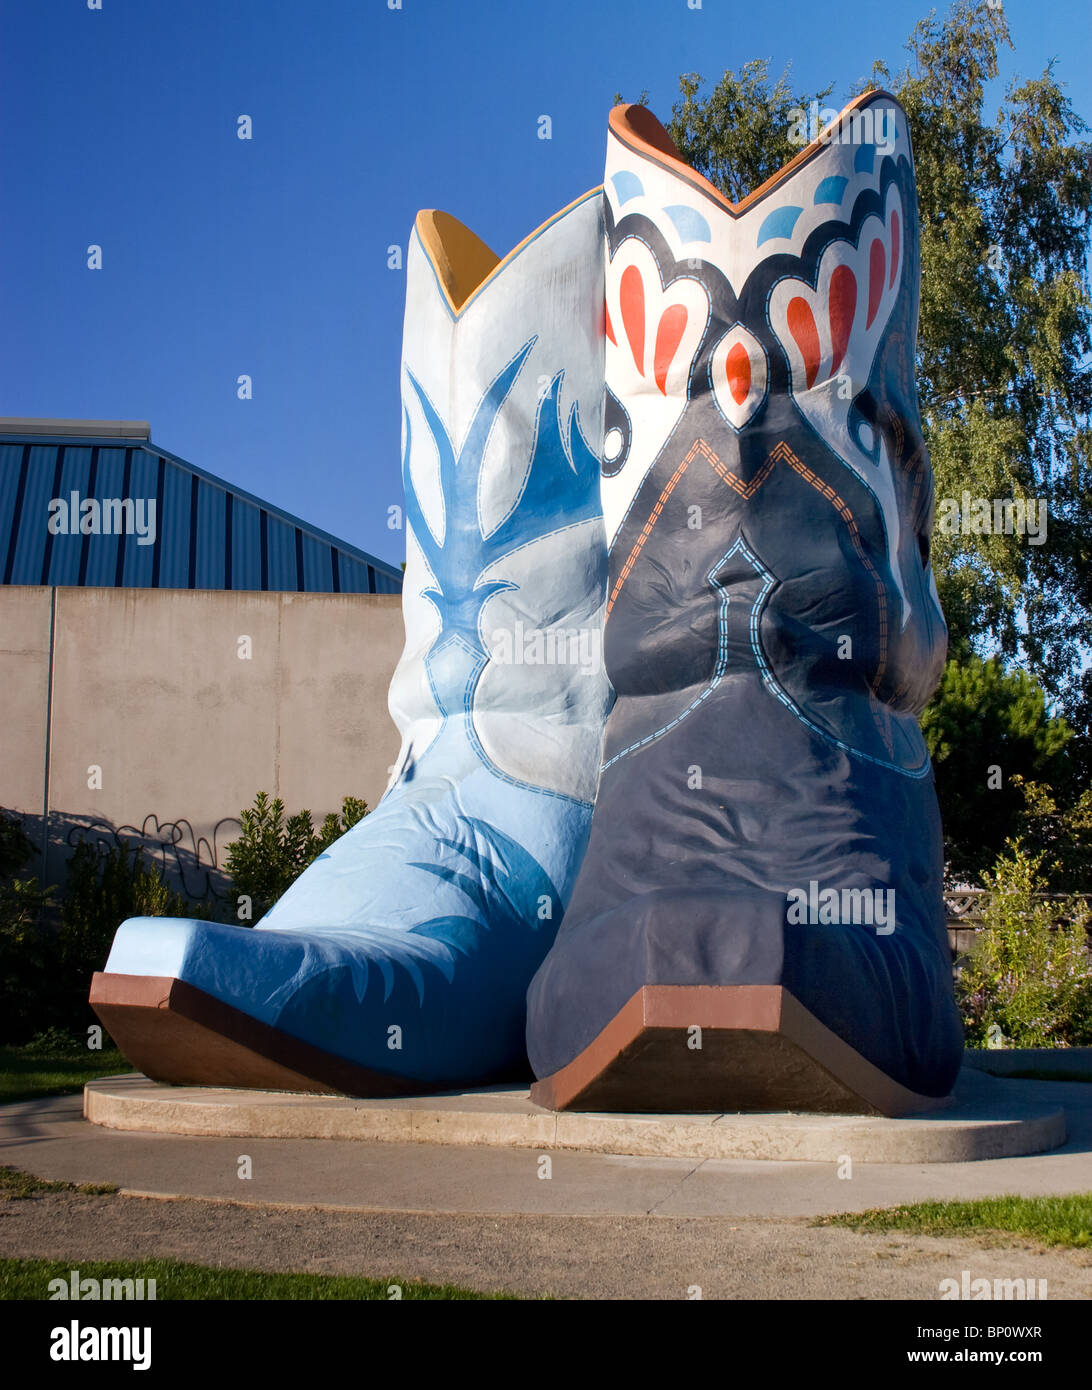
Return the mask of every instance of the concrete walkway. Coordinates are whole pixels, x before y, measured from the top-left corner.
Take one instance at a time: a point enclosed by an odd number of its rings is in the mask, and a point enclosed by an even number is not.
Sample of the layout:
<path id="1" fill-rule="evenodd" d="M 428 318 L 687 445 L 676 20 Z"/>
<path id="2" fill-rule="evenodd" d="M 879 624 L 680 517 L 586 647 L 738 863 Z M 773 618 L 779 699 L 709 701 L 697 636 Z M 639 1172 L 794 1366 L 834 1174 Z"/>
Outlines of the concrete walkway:
<path id="1" fill-rule="evenodd" d="M 576 1151 L 320 1139 L 224 1138 L 125 1132 L 86 1123 L 80 1096 L 17 1103 L 0 1108 L 0 1161 L 45 1177 L 80 1182 L 113 1182 L 132 1192 L 387 1212 L 517 1214 L 805 1217 L 912 1201 L 1006 1194 L 1066 1193 L 1092 1190 L 1092 1083 L 1012 1082 L 1028 1103 L 1064 1108 L 1069 1138 L 1061 1148 L 1028 1157 L 934 1164 L 861 1162 L 846 1150 L 850 1163 L 679 1157 L 632 1157 Z M 251 1177 L 239 1177 L 242 1155 L 249 1157 Z"/>
<path id="2" fill-rule="evenodd" d="M 1059 1150 L 1028 1157 L 936 1164 L 629 1157 L 576 1151 L 347 1140 L 201 1137 L 111 1130 L 84 1121 L 80 1096 L 0 1106 L 0 1161 L 55 1180 L 117 1182 L 128 1195 L 96 1197 L 65 1193 L 0 1203 L 0 1255 L 59 1259 L 74 1269 L 90 1259 L 130 1260 L 160 1256 L 219 1266 L 454 1282 L 475 1289 L 582 1299 L 938 1299 L 951 1278 L 1046 1280 L 1051 1300 L 1092 1299 L 1092 1251 L 1043 1250 L 1024 1238 L 940 1238 L 812 1226 L 813 1216 L 925 1199 L 1092 1190 L 1092 1084 L 1015 1082 L 1030 1104 L 1064 1108 L 1069 1138 Z"/>

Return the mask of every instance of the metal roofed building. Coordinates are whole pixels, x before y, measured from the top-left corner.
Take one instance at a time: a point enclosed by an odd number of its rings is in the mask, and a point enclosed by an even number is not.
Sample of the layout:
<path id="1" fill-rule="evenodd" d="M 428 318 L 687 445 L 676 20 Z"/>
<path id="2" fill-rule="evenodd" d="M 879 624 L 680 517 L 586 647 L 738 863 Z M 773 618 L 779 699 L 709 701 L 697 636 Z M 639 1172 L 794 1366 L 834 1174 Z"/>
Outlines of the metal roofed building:
<path id="1" fill-rule="evenodd" d="M 0 418 L 0 582 L 7 585 L 83 586 L 359 594 L 399 594 L 402 588 L 402 571 L 213 476 L 153 443 L 147 422 Z"/>

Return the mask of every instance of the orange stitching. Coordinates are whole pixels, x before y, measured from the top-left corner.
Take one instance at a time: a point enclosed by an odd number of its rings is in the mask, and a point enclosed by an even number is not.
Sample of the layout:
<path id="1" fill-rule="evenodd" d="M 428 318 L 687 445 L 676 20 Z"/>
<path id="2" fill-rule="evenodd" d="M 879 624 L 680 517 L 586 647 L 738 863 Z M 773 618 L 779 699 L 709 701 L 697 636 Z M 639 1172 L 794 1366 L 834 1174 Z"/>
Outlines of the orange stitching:
<path id="1" fill-rule="evenodd" d="M 751 481 L 745 484 L 740 477 L 725 466 L 711 446 L 699 437 L 665 486 L 639 536 L 635 542 L 615 584 L 607 604 L 606 615 L 607 619 L 622 588 L 674 489 L 694 458 L 699 455 L 707 461 L 720 478 L 745 500 L 750 500 L 767 479 L 778 461 L 784 461 L 831 503 L 846 524 L 855 549 L 876 583 L 879 614 L 880 660 L 870 685 L 874 694 L 885 672 L 888 640 L 887 596 L 880 576 L 865 550 L 856 521 L 850 508 L 836 492 L 798 458 L 783 440 L 775 446 Z"/>
<path id="2" fill-rule="evenodd" d="M 658 520 L 667 501 L 701 445 L 705 442 L 699 440 L 691 449 L 684 460 L 676 470 L 662 492 L 628 557 L 616 583 L 607 604 L 605 619 L 609 616 L 615 601 L 654 526 Z"/>
<path id="3" fill-rule="evenodd" d="M 881 577 L 867 554 L 855 519 L 850 508 L 838 494 L 799 459 L 785 442 L 781 440 L 772 453 L 783 459 L 833 505 L 845 522 L 855 549 L 876 583 L 880 634 L 880 656 L 875 675 L 870 683 L 871 689 L 875 693 L 885 671 L 888 640 L 887 598 Z"/>
<path id="4" fill-rule="evenodd" d="M 769 455 L 758 472 L 749 484 L 744 484 L 741 479 L 724 465 L 717 454 L 704 440 L 698 438 L 663 490 L 625 563 L 608 601 L 605 617 L 608 617 L 621 589 L 672 492 L 693 459 L 699 454 L 706 459 L 721 478 L 746 500 L 750 499 L 768 477 L 777 460 L 774 454 Z"/>

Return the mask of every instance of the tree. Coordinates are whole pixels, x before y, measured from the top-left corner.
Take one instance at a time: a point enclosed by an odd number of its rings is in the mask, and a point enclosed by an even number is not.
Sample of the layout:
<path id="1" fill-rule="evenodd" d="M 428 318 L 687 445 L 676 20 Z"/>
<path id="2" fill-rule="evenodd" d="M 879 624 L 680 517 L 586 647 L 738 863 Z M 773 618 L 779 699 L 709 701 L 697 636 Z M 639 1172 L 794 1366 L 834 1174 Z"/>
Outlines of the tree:
<path id="1" fill-rule="evenodd" d="M 918 370 L 925 436 L 932 455 L 938 496 L 1042 499 L 1048 504 L 1048 542 L 1036 546 L 1015 535 L 935 536 L 938 585 L 957 650 L 987 641 L 1029 667 L 1053 695 L 1072 694 L 1081 657 L 1073 638 L 1089 641 L 1086 615 L 1092 595 L 1092 430 L 1092 308 L 1087 263 L 1092 207 L 1092 146 L 1080 137 L 1086 130 L 1050 67 L 1033 80 L 1012 82 L 992 119 L 984 112 L 984 84 L 998 75 L 998 50 L 1012 45 L 1002 8 L 959 0 L 944 22 L 931 17 L 919 23 L 909 41 L 911 64 L 895 79 L 883 63 L 874 65 L 873 83 L 891 86 L 907 111 L 914 146 L 921 221 L 922 286 Z"/>
<path id="2" fill-rule="evenodd" d="M 1026 780 L 1018 774 L 1012 779 L 1025 797 L 1025 805 L 1021 816 L 1022 838 L 1038 847 L 1043 857 L 1043 876 L 1051 891 L 1084 892 L 1092 885 L 1092 788 L 1086 789 L 1069 805 L 1059 804 L 1059 797 L 1049 785 Z"/>
<path id="3" fill-rule="evenodd" d="M 1052 67 L 1031 80 L 1011 82 L 996 113 L 985 113 L 984 85 L 998 74 L 998 51 L 1012 45 L 1002 7 L 959 0 L 943 21 L 932 16 L 917 25 L 907 45 L 911 61 L 897 74 L 881 61 L 858 90 L 884 85 L 905 106 L 914 143 L 921 227 L 922 282 L 918 374 L 925 437 L 932 455 L 938 497 L 1043 499 L 1048 505 L 1048 543 L 1033 546 L 1023 535 L 935 535 L 933 562 L 956 657 L 993 650 L 1021 663 L 1075 713 L 1081 697 L 1080 670 L 1092 603 L 1092 309 L 1087 260 L 1092 211 L 1092 146 Z M 724 75 L 704 98 L 699 74 L 683 74 L 669 130 L 682 155 L 735 202 L 759 185 L 798 151 L 789 141 L 791 111 L 830 94 L 794 91 L 787 71 L 771 85 L 767 61 L 756 60 Z M 1092 736 L 1092 712 L 1077 723 Z"/>
<path id="4" fill-rule="evenodd" d="M 1002 851 L 1006 841 L 1022 829 L 1025 804 L 1024 781 L 1049 784 L 1064 783 L 1065 770 L 1061 755 L 1072 735 L 1067 723 L 1048 714 L 1044 690 L 1023 670 L 1005 671 L 998 657 L 986 660 L 970 655 L 963 662 L 949 661 L 938 690 L 922 718 L 922 727 L 934 766 L 951 875 L 971 878 Z"/>
<path id="5" fill-rule="evenodd" d="M 766 60 L 753 60 L 744 64 L 738 76 L 728 69 L 705 100 L 698 97 L 703 79 L 693 72 L 679 77 L 683 100 L 675 104 L 668 129 L 683 159 L 697 169 L 734 202 L 739 202 L 799 153 L 800 145 L 793 142 L 793 107 L 807 108 L 813 99 L 823 108 L 834 84 L 812 94 L 796 94 L 790 87 L 787 69 L 771 88 Z"/>

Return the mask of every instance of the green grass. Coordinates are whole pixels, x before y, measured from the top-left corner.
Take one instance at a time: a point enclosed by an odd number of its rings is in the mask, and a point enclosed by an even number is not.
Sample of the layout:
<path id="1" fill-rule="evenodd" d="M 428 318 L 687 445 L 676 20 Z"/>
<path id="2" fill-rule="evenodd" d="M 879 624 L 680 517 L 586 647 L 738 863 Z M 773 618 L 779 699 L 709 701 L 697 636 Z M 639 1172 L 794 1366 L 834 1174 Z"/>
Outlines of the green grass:
<path id="1" fill-rule="evenodd" d="M 47 1300 L 49 1280 L 61 1278 L 68 1284 L 71 1269 L 78 1269 L 81 1278 L 156 1279 L 156 1301 L 263 1300 L 389 1301 L 391 1285 L 400 1286 L 403 1301 L 470 1301 L 515 1300 L 516 1294 L 478 1292 L 450 1284 L 435 1285 L 408 1279 L 375 1279 L 359 1277 L 283 1273 L 270 1274 L 257 1271 L 217 1268 L 165 1259 L 105 1262 L 80 1260 L 0 1259 L 0 1300 Z"/>
<path id="2" fill-rule="evenodd" d="M 929 1202 L 823 1217 L 813 1224 L 843 1226 L 862 1232 L 897 1231 L 934 1236 L 953 1236 L 991 1234 L 1011 1234 L 1032 1238 L 1047 1246 L 1087 1248 L 1092 1244 L 1092 1196 L 1091 1192 L 1063 1196 L 1030 1198 L 1007 1196 L 969 1201 Z"/>
<path id="3" fill-rule="evenodd" d="M 114 1047 L 97 1051 L 79 1048 L 74 1042 L 70 1050 L 59 1051 L 54 1048 L 41 1048 L 32 1043 L 22 1047 L 0 1046 L 0 1104 L 81 1091 L 86 1082 L 98 1077 L 131 1071 L 132 1065 Z"/>
<path id="4" fill-rule="evenodd" d="M 73 1184 L 69 1182 L 44 1179 L 7 1165 L 0 1165 L 0 1201 L 25 1199 L 50 1194 L 66 1192 L 87 1195 L 109 1195 L 119 1190 L 115 1184 Z"/>

